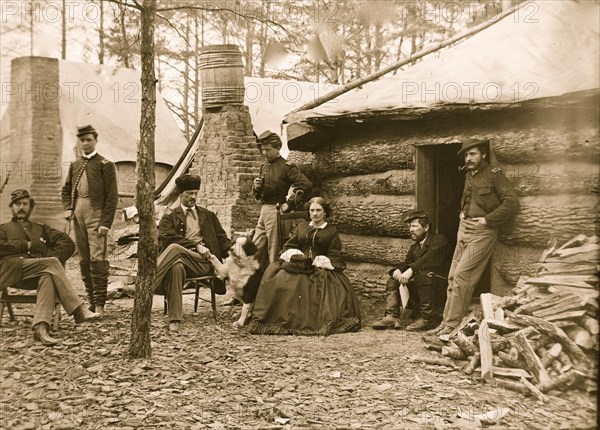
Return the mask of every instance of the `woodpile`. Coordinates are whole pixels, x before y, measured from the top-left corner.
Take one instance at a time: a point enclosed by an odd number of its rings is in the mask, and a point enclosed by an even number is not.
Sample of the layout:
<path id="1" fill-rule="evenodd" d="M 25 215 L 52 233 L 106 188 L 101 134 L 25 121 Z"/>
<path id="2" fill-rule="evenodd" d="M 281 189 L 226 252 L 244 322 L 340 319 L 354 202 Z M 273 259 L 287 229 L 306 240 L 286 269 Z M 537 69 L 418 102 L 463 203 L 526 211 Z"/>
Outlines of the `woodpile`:
<path id="1" fill-rule="evenodd" d="M 425 335 L 423 340 L 428 349 L 440 351 L 445 358 L 463 362 L 462 370 L 469 375 L 479 370 L 482 379 L 499 386 L 534 396 L 544 402 L 547 393 L 554 390 L 563 391 L 576 388 L 591 391 L 596 391 L 599 323 L 598 318 L 598 277 L 600 246 L 598 236 L 578 235 L 558 248 L 555 243 L 543 252 L 535 277 L 521 277 L 510 296 L 502 297 L 486 294 L 481 295 L 481 312 L 474 312 L 464 318 L 460 325 L 448 336 L 439 336 L 444 345 Z"/>

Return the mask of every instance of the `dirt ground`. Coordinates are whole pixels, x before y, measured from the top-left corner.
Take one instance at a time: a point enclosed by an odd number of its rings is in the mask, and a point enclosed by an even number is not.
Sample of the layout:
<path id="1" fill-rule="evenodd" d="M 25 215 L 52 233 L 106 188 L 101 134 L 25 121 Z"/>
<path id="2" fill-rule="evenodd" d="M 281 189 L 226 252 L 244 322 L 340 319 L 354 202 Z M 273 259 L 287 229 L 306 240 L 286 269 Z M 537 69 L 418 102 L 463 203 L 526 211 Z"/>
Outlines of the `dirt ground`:
<path id="1" fill-rule="evenodd" d="M 324 337 L 258 336 L 234 329 L 231 324 L 234 317 L 229 308 L 219 306 L 219 320 L 215 324 L 208 304 L 203 302 L 198 316 L 192 316 L 192 296 L 185 296 L 185 318 L 180 333 L 173 335 L 166 330 L 167 322 L 162 312 L 162 297 L 155 297 L 152 314 L 152 359 L 131 361 L 127 355 L 133 299 L 114 300 L 107 305 L 108 316 L 100 322 L 76 327 L 70 317 L 63 317 L 57 335 L 63 341 L 59 346 L 47 348 L 33 342 L 29 318 L 19 318 L 14 322 L 2 321 L 0 353 L 0 428 L 7 429 L 382 429 L 460 429 L 483 428 L 521 429 L 596 429 L 596 393 L 573 391 L 566 393 L 551 392 L 546 403 L 482 382 L 455 369 L 424 364 L 408 359 L 415 355 L 438 356 L 424 348 L 419 334 L 403 331 L 374 331 L 368 327 L 384 308 L 382 303 L 363 301 L 364 328 L 360 332 Z M 76 264 L 68 264 L 70 279 L 77 279 Z M 79 292 L 83 295 L 80 283 L 76 283 Z"/>

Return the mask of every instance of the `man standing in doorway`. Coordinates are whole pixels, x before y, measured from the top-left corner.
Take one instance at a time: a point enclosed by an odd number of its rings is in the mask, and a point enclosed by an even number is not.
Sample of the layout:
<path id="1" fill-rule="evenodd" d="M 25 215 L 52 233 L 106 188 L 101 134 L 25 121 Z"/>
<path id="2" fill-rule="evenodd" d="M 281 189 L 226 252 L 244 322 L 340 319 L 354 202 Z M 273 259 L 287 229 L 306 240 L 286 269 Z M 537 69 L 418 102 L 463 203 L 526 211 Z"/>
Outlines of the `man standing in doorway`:
<path id="1" fill-rule="evenodd" d="M 113 222 L 118 201 L 118 195 L 116 169 L 114 163 L 106 159 L 96 151 L 98 133 L 90 124 L 77 129 L 78 144 L 82 157 L 71 163 L 65 184 L 62 189 L 62 203 L 65 210 L 64 217 L 73 223 L 76 246 L 79 254 L 81 274 L 90 304 L 90 309 L 103 316 L 107 293 L 107 288 L 109 272 L 109 263 L 107 259 L 107 234 Z"/>
<path id="2" fill-rule="evenodd" d="M 294 163 L 288 162 L 279 155 L 282 144 L 280 137 L 274 132 L 266 131 L 257 138 L 257 145 L 260 152 L 267 161 L 260 167 L 260 177 L 254 179 L 252 190 L 256 199 L 262 202 L 259 219 L 255 231 L 253 241 L 259 249 L 268 245 L 269 262 L 273 262 L 278 258 L 279 248 L 279 240 L 277 230 L 277 205 L 280 204 L 280 210 L 284 212 L 295 209 L 295 199 L 287 197 L 290 186 L 294 187 L 296 191 L 301 190 L 307 198 L 312 189 L 312 184 Z M 283 226 L 283 235 L 289 234 L 289 226 Z"/>
<path id="3" fill-rule="evenodd" d="M 433 331 L 439 335 L 446 335 L 451 333 L 461 321 L 469 306 L 473 292 L 491 256 L 498 234 L 498 228 L 509 220 L 519 210 L 519 201 L 514 187 L 498 167 L 493 167 L 488 164 L 489 154 L 489 139 L 470 139 L 463 143 L 458 155 L 464 157 L 467 171 L 461 203 L 460 222 L 457 238 L 457 243 L 449 272 L 447 297 L 442 323 Z"/>

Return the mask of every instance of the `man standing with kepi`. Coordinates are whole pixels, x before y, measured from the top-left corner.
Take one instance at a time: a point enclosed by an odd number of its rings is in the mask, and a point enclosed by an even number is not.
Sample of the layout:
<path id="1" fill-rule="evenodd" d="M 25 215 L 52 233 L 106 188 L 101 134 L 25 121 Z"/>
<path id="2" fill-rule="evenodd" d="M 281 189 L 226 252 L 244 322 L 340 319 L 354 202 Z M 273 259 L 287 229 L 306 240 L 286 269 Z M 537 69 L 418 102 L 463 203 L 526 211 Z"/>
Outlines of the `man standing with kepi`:
<path id="1" fill-rule="evenodd" d="M 279 250 L 279 241 L 277 229 L 277 204 L 280 204 L 281 211 L 285 212 L 295 209 L 295 199 L 291 198 L 288 201 L 287 196 L 290 186 L 294 187 L 296 192 L 300 189 L 307 198 L 312 189 L 312 184 L 294 163 L 288 162 L 279 155 L 282 144 L 280 137 L 272 131 L 266 131 L 257 137 L 257 145 L 260 152 L 267 161 L 260 167 L 260 177 L 254 179 L 252 190 L 256 199 L 261 201 L 262 205 L 253 240 L 259 250 L 268 245 L 269 262 L 273 262 L 278 258 Z M 283 236 L 289 234 L 289 226 L 283 226 Z"/>
<path id="2" fill-rule="evenodd" d="M 12 212 L 12 218 L 10 222 L 0 225 L 0 289 L 10 287 L 25 289 L 37 289 L 36 302 L 32 326 L 34 333 L 34 339 L 47 346 L 57 345 L 60 341 L 50 336 L 49 327 L 57 298 L 69 315 L 73 315 L 77 324 L 97 319 L 99 315 L 86 309 L 68 279 L 64 269 L 64 264 L 73 253 L 74 245 L 68 235 L 43 224 L 33 222 L 29 219 L 35 205 L 34 201 L 26 189 L 12 191 L 9 205 Z"/>
<path id="3" fill-rule="evenodd" d="M 489 139 L 470 139 L 463 143 L 458 155 L 464 157 L 467 171 L 461 203 L 460 222 L 457 238 L 457 243 L 453 257 L 448 279 L 447 301 L 444 310 L 442 323 L 433 331 L 439 335 L 446 335 L 451 333 L 461 321 L 469 306 L 473 292 L 491 256 L 498 234 L 498 228 L 509 220 L 519 209 L 519 201 L 514 187 L 498 167 L 493 167 L 488 164 L 489 154 Z"/>
<path id="4" fill-rule="evenodd" d="M 409 225 L 411 238 L 414 242 L 410 247 L 406 255 L 405 261 L 397 267 L 389 271 L 390 276 L 386 284 L 386 306 L 384 318 L 374 323 L 371 328 L 378 329 L 386 329 L 390 328 L 401 329 L 402 325 L 399 318 L 401 301 L 399 289 L 401 284 L 408 286 L 411 291 L 411 299 L 418 297 L 418 302 L 420 317 L 407 327 L 407 331 L 417 331 L 432 327 L 435 298 L 435 287 L 437 279 L 427 275 L 432 272 L 439 274 L 446 268 L 447 248 L 448 241 L 444 235 L 433 232 L 431 223 L 426 213 L 422 211 L 413 211 L 407 214 L 405 220 Z"/>
<path id="5" fill-rule="evenodd" d="M 90 309 L 103 316 L 106 299 L 109 271 L 109 263 L 107 259 L 107 234 L 113 222 L 118 202 L 118 195 L 116 169 L 114 163 L 106 159 L 96 151 L 98 132 L 90 125 L 86 125 L 77 128 L 78 146 L 83 156 L 71 163 L 65 184 L 62 189 L 62 203 L 65 210 L 64 216 L 67 220 L 72 221 L 77 249 L 79 254 L 81 274 L 90 304 Z"/>

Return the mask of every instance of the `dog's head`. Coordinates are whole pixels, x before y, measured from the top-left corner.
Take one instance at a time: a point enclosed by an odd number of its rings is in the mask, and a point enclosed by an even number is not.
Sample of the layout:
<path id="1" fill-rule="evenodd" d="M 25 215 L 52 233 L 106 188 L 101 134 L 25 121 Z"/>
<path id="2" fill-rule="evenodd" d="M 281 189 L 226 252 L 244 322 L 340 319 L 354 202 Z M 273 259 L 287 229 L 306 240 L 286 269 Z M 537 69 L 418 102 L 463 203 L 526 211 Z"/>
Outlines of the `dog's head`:
<path id="1" fill-rule="evenodd" d="M 254 256 L 257 252 L 257 248 L 253 241 L 249 237 L 245 236 L 241 236 L 236 239 L 234 243 L 230 248 L 228 252 L 230 256 L 239 258 L 244 257 Z"/>

